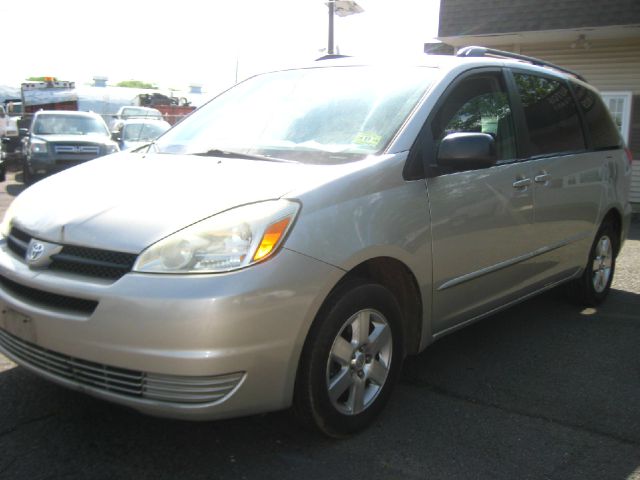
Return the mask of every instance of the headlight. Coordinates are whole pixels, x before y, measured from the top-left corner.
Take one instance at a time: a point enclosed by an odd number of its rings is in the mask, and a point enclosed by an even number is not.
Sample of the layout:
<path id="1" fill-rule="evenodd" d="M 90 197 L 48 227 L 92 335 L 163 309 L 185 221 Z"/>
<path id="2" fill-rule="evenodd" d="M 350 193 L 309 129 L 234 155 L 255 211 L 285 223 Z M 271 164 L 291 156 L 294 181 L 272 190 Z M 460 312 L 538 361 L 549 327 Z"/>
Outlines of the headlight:
<path id="1" fill-rule="evenodd" d="M 119 148 L 117 144 L 115 143 L 109 143 L 105 145 L 105 154 L 109 154 L 114 153 L 119 151 Z"/>
<path id="2" fill-rule="evenodd" d="M 33 154 L 47 153 L 47 142 L 40 140 L 36 139 L 32 139 L 30 142 L 30 152 Z"/>
<path id="3" fill-rule="evenodd" d="M 281 244 L 294 221 L 299 209 L 299 203 L 283 200 L 273 200 L 237 207 L 206 219 L 173 234 L 147 248 L 138 258 L 133 268 L 134 271 L 150 273 L 211 273 L 231 271 L 262 261 L 275 253 Z"/>

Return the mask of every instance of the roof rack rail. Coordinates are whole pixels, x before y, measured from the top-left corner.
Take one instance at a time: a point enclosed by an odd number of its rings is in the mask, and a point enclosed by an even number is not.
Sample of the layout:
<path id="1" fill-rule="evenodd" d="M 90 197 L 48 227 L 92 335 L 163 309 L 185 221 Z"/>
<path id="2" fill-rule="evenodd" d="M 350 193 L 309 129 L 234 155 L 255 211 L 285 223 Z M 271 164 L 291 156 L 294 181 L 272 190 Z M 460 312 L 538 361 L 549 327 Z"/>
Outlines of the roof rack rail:
<path id="1" fill-rule="evenodd" d="M 557 65 L 537 58 L 500 50 L 478 46 L 470 46 L 460 49 L 456 54 L 457 57 L 481 57 L 490 56 L 506 58 L 510 58 L 530 63 L 534 65 L 552 68 L 569 74 L 585 82 L 588 82 L 582 75 L 574 71 Z"/>

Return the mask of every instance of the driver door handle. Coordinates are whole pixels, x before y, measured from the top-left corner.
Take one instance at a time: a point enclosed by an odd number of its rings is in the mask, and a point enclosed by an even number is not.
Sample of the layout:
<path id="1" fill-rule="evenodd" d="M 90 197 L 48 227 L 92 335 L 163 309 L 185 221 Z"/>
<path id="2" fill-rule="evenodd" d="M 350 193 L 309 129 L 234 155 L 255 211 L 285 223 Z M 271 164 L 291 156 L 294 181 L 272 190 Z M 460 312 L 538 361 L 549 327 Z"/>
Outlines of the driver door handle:
<path id="1" fill-rule="evenodd" d="M 517 189 L 523 189 L 527 187 L 532 183 L 530 178 L 524 178 L 519 180 L 518 180 L 513 183 L 513 187 Z"/>

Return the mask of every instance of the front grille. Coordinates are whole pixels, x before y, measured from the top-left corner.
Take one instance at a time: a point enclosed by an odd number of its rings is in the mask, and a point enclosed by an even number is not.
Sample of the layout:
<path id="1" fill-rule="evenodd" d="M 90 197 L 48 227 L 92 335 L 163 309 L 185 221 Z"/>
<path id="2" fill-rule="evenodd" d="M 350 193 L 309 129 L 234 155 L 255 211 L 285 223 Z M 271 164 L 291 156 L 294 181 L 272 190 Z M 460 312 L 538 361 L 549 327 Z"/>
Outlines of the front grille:
<path id="1" fill-rule="evenodd" d="M 98 155 L 100 151 L 100 147 L 91 145 L 54 145 L 54 152 L 57 154 L 62 154 L 69 155 L 67 154 L 75 155 L 73 154 L 90 155 Z"/>
<path id="2" fill-rule="evenodd" d="M 28 244 L 31 239 L 29 235 L 14 227 L 10 231 L 9 237 L 7 239 L 7 244 L 8 248 L 18 256 L 23 259 L 24 259 L 27 250 Z"/>
<path id="3" fill-rule="evenodd" d="M 11 231 L 11 235 L 22 242 L 28 243 L 32 237 L 28 234 L 24 232 L 17 228 L 13 227 Z"/>
<path id="4" fill-rule="evenodd" d="M 130 272 L 138 255 L 133 254 L 74 246 L 64 246 L 61 252 L 52 256 L 52 262 L 49 268 L 55 270 L 108 279 L 118 279 L 127 273 Z"/>
<path id="5" fill-rule="evenodd" d="M 0 285 L 3 289 L 24 302 L 30 304 L 51 309 L 83 314 L 92 314 L 97 307 L 98 303 L 97 301 L 88 300 L 56 294 L 26 286 L 0 276 Z"/>
<path id="6" fill-rule="evenodd" d="M 61 252 L 52 256 L 52 262 L 48 268 L 55 270 L 93 277 L 116 280 L 132 270 L 137 255 L 128 253 L 67 245 L 63 245 Z M 14 226 L 11 230 L 6 244 L 10 250 L 22 259 L 24 259 L 29 242 L 32 236 Z"/>
<path id="7" fill-rule="evenodd" d="M 119 368 L 76 358 L 49 350 L 27 342 L 0 329 L 0 347 L 19 363 L 23 363 L 55 376 L 78 384 L 125 397 L 135 397 L 169 403 L 205 404 L 220 401 L 233 392 L 244 377 L 243 371 L 225 375 L 193 377 L 165 375 L 161 375 Z"/>

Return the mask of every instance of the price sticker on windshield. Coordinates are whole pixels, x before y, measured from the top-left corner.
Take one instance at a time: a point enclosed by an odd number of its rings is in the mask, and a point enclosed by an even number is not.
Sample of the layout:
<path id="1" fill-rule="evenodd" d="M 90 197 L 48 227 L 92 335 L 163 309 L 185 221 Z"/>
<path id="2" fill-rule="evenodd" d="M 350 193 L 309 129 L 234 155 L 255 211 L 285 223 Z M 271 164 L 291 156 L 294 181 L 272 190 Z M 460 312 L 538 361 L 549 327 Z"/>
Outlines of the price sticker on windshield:
<path id="1" fill-rule="evenodd" d="M 360 145 L 370 147 L 377 147 L 382 139 L 382 137 L 374 132 L 359 132 L 353 140 L 353 144 Z"/>

